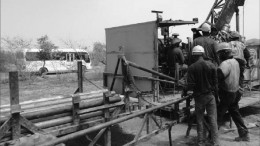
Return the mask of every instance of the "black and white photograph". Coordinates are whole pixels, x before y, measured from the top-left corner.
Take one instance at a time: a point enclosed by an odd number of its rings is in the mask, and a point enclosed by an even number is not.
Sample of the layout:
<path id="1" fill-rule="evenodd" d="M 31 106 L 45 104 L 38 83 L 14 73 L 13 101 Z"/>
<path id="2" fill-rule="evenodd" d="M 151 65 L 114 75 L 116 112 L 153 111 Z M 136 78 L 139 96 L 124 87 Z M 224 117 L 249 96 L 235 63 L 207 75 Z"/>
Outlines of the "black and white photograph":
<path id="1" fill-rule="evenodd" d="M 260 0 L 104 0 L 0 0 L 0 32 L 1 36 L 0 53 L 0 146 L 260 146 Z"/>

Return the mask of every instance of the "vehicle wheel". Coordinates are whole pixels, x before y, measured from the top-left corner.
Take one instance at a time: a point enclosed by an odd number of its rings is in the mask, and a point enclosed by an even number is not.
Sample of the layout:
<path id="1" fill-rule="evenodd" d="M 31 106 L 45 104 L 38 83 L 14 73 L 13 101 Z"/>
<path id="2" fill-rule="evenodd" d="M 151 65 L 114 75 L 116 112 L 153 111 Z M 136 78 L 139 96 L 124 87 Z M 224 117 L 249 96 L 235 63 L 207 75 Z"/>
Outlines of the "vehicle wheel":
<path id="1" fill-rule="evenodd" d="M 39 74 L 42 75 L 43 75 L 47 74 L 48 70 L 46 67 L 41 67 L 39 70 Z"/>

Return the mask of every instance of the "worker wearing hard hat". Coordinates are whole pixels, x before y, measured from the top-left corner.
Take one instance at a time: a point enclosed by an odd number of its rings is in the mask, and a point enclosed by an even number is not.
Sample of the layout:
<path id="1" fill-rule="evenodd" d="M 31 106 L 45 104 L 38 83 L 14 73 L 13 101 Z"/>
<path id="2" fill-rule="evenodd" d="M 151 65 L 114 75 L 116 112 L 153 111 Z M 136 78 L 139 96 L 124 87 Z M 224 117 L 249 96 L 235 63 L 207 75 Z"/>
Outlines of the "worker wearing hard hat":
<path id="1" fill-rule="evenodd" d="M 192 53 L 192 58 L 193 56 L 195 62 L 189 66 L 187 76 L 187 82 L 188 84 L 186 90 L 193 90 L 193 96 L 195 100 L 195 110 L 197 122 L 198 145 L 205 145 L 206 138 L 203 131 L 205 130 L 205 128 L 203 122 L 204 114 L 205 110 L 206 110 L 209 120 L 210 131 L 211 137 L 211 144 L 215 146 L 219 144 L 218 139 L 217 116 L 216 101 L 214 96 L 214 92 L 217 92 L 217 69 L 215 65 L 210 61 L 205 60 L 203 56 L 205 53 L 204 48 L 198 45 L 193 48 Z"/>
<path id="2" fill-rule="evenodd" d="M 247 50 L 245 45 L 240 41 L 239 41 L 241 36 L 240 35 L 239 33 L 235 31 L 231 31 L 230 36 L 230 41 L 231 39 L 230 43 L 232 51 L 232 53 L 233 57 L 238 61 L 240 69 L 240 77 L 239 84 L 242 88 L 243 86 L 244 75 L 243 74 L 246 67 L 247 62 L 245 58 L 247 58 L 247 60 L 249 60 L 250 54 L 248 50 Z"/>
<path id="3" fill-rule="evenodd" d="M 203 47 L 205 50 L 205 59 L 209 60 L 216 65 L 220 64 L 219 63 L 219 60 L 217 56 L 216 49 L 216 47 L 217 43 L 213 39 L 208 36 L 210 36 L 211 26 L 209 24 L 205 23 L 204 22 L 200 28 L 197 29 L 201 31 L 202 31 L 202 36 L 199 37 L 194 39 L 193 44 L 193 46 L 199 45 Z"/>
<path id="4" fill-rule="evenodd" d="M 173 38 L 178 38 L 179 34 L 178 33 L 174 33 L 172 34 Z"/>
<path id="5" fill-rule="evenodd" d="M 235 138 L 236 141 L 249 141 L 248 130 L 244 123 L 244 122 L 239 112 L 239 108 L 238 103 L 239 102 L 241 97 L 237 95 L 239 88 L 239 81 L 240 71 L 239 64 L 236 59 L 234 59 L 232 55 L 232 51 L 231 47 L 229 43 L 223 42 L 218 45 L 218 50 L 217 52 L 221 61 L 221 63 L 218 69 L 219 92 L 219 96 L 220 102 L 218 105 L 218 121 L 219 127 L 222 123 L 222 121 L 223 117 L 228 110 L 233 120 L 237 127 L 238 131 L 239 137 Z"/>
<path id="6" fill-rule="evenodd" d="M 169 68 L 170 76 L 175 77 L 176 66 L 179 65 L 180 65 L 180 68 L 182 68 L 184 63 L 184 57 L 183 53 L 181 49 L 181 46 L 182 40 L 178 38 L 173 38 L 171 43 L 171 47 L 167 50 L 167 63 Z"/>

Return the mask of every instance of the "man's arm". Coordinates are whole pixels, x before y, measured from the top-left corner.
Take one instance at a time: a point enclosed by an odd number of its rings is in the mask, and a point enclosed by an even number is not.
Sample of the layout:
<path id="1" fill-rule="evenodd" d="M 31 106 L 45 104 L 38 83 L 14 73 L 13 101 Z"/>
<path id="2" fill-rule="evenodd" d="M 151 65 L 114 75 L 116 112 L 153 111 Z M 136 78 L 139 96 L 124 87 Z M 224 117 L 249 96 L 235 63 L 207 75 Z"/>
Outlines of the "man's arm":
<path id="1" fill-rule="evenodd" d="M 190 69 L 189 67 L 187 73 L 184 77 L 185 78 L 184 81 L 185 79 L 185 84 L 183 88 L 183 90 L 181 96 L 182 97 L 183 97 L 187 96 L 187 92 L 193 89 L 193 88 L 195 84 L 193 80 L 194 80 L 194 77 L 191 70 Z"/>
<path id="2" fill-rule="evenodd" d="M 217 92 L 218 88 L 218 76 L 217 69 L 215 66 L 212 70 L 213 71 L 213 75 L 212 79 L 213 77 L 213 82 L 214 90 L 216 90 Z"/>
<path id="3" fill-rule="evenodd" d="M 224 74 L 220 68 L 217 69 L 218 82 L 220 82 L 224 81 L 225 77 Z"/>
<path id="4" fill-rule="evenodd" d="M 192 70 L 189 68 L 188 71 L 187 76 L 187 80 L 186 91 L 188 91 L 193 90 L 193 89 L 195 85 L 195 78 Z"/>
<path id="5" fill-rule="evenodd" d="M 217 54 L 217 52 L 218 46 L 217 48 L 218 44 L 216 41 L 214 41 L 213 46 L 214 49 L 213 50 L 214 58 L 218 65 L 220 64 L 220 62 L 219 58 Z"/>
<path id="6" fill-rule="evenodd" d="M 213 72 L 213 78 L 212 76 L 213 82 L 213 86 L 214 90 L 213 88 L 215 98 L 217 103 L 219 103 L 219 97 L 218 90 L 219 92 L 218 87 L 218 79 L 217 68 L 214 66 L 212 70 Z"/>
<path id="7" fill-rule="evenodd" d="M 184 56 L 181 50 L 180 49 L 179 53 L 178 57 L 179 55 L 180 65 L 183 65 L 184 63 L 184 59 L 185 61 Z"/>
<path id="8" fill-rule="evenodd" d="M 249 67 L 249 60 L 251 55 L 250 54 L 249 49 L 248 51 L 247 47 L 243 50 L 244 56 L 244 57 L 247 63 L 246 66 Z"/>

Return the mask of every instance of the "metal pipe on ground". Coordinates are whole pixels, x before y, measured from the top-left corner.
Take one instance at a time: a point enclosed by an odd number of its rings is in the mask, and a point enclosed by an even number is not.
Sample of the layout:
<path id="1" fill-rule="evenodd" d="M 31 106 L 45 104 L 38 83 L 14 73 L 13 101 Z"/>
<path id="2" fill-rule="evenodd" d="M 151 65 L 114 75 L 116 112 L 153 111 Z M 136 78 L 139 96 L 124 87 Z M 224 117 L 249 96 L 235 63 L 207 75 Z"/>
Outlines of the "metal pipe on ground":
<path id="1" fill-rule="evenodd" d="M 71 125 L 72 121 L 73 121 L 73 117 L 71 116 L 63 116 L 65 117 L 60 117 L 55 119 L 51 119 L 49 120 L 36 123 L 34 123 L 35 125 L 36 126 L 42 129 L 46 129 L 47 128 L 52 129 L 56 129 L 53 127 L 59 128 L 63 125 Z M 79 121 L 81 121 L 79 125 L 81 125 L 81 123 L 83 123 L 87 121 L 91 121 L 93 119 L 100 117 L 103 119 L 102 114 L 103 116 L 103 111 L 94 111 L 96 112 L 92 112 L 85 114 L 80 114 L 79 116 L 81 120 Z M 111 108 L 110 107 L 109 112 L 112 113 L 115 109 L 115 107 Z M 11 135 L 10 131 L 9 133 L 7 133 L 5 137 L 7 137 Z M 24 130 L 23 129 L 22 133 L 25 134 L 25 132 L 29 132 Z M 8 138 L 4 140 L 6 141 L 9 140 Z M 65 128 L 64 126 L 63 128 Z"/>
<path id="2" fill-rule="evenodd" d="M 52 127 L 43 130 L 47 133 L 45 134 L 52 134 L 54 136 L 59 136 L 78 131 L 80 129 L 85 129 L 85 128 L 93 126 L 99 123 L 100 123 L 104 122 L 104 118 L 102 116 L 98 116 L 90 119 L 84 119 L 77 125 L 73 125 L 72 123 L 68 123 Z M 5 137 L 1 139 L 0 146 L 5 145 L 9 145 L 6 143 L 9 143 L 11 139 L 11 134 L 12 133 L 8 132 Z M 25 136 L 28 135 L 28 131 L 27 131 L 23 129 L 21 131 L 21 136 Z"/>
<path id="3" fill-rule="evenodd" d="M 72 103 L 71 105 L 62 105 L 59 107 L 57 107 L 57 106 L 53 108 L 47 107 L 47 108 L 35 111 L 23 113 L 21 113 L 21 115 L 29 120 L 34 119 L 50 116 L 67 112 L 71 112 L 72 107 Z M 82 109 L 94 107 L 98 106 L 103 105 L 103 99 L 97 99 L 99 100 L 88 101 L 86 102 L 84 101 L 80 103 L 80 109 Z M 110 103 L 113 103 L 121 101 L 121 97 L 117 96 L 112 96 L 114 97 L 109 97 L 110 99 L 109 98 Z M 8 119 L 8 116 L 4 116 L 6 117 L 1 117 L 0 121 L 0 125 Z"/>
<path id="4" fill-rule="evenodd" d="M 91 108 L 84 109 L 80 110 L 78 114 L 84 114 L 93 112 L 105 109 L 112 108 L 119 106 L 125 105 L 124 104 L 124 103 L 122 100 L 121 102 L 117 102 L 112 104 L 110 104 L 106 106 L 107 105 L 98 106 Z M 45 121 L 54 119 L 61 118 L 59 117 L 71 116 L 71 112 L 66 112 L 68 113 L 63 113 L 51 116 L 40 118 L 35 119 L 31 120 L 34 123 L 36 123 Z"/>
<path id="5" fill-rule="evenodd" d="M 71 95 L 70 98 L 63 98 L 47 101 L 43 101 L 35 103 L 27 104 L 21 106 L 22 110 L 30 109 L 34 108 L 38 108 L 41 107 L 54 105 L 58 104 L 69 103 L 73 100 L 71 99 L 77 95 Z M 81 99 L 82 100 L 87 100 L 94 99 L 100 97 L 101 99 L 103 95 L 102 91 L 101 93 L 97 93 L 86 95 L 88 96 L 83 96 L 82 94 Z M 10 107 L 6 108 L 0 110 L 3 114 L 7 112 L 10 112 Z M 114 93 L 116 92 L 111 92 Z"/>
<path id="6" fill-rule="evenodd" d="M 67 135 L 56 139 L 48 142 L 44 144 L 40 145 L 43 146 L 52 146 L 57 144 L 64 143 L 65 142 L 73 139 L 79 137 L 86 135 L 87 133 L 94 132 L 94 131 L 102 129 L 112 125 L 117 124 L 130 119 L 140 116 L 144 114 L 148 113 L 166 106 L 174 104 L 179 103 L 185 100 L 190 97 L 187 97 L 174 101 L 157 106 L 135 113 L 134 114 L 123 117 L 113 120 L 110 121 L 102 124 L 91 127 L 87 129 L 83 130 L 70 134 Z"/>
<path id="7" fill-rule="evenodd" d="M 55 126 L 64 124 L 69 123 L 73 121 L 73 117 L 71 116 L 65 116 L 67 117 L 63 117 L 56 119 L 54 119 L 47 121 L 36 123 L 34 124 L 38 127 L 43 129 Z M 80 119 L 83 120 L 81 119 L 86 119 L 95 117 L 100 116 L 103 114 L 103 111 L 95 111 L 97 112 L 93 112 L 85 114 L 80 115 Z M 111 110 L 110 108 L 110 112 L 111 112 L 116 108 L 112 108 Z"/>
<path id="8" fill-rule="evenodd" d="M 48 98 L 44 98 L 36 100 L 25 101 L 20 103 L 20 104 L 23 108 L 23 105 L 42 103 L 43 102 L 57 100 L 68 98 L 70 98 L 76 96 L 86 96 L 95 94 L 102 93 L 108 91 L 107 89 L 103 89 L 103 90 L 94 91 L 83 93 L 73 94 L 69 95 L 65 95 L 59 96 Z M 10 108 L 10 104 L 5 104 L 7 105 L 1 105 L 0 109 Z"/>

